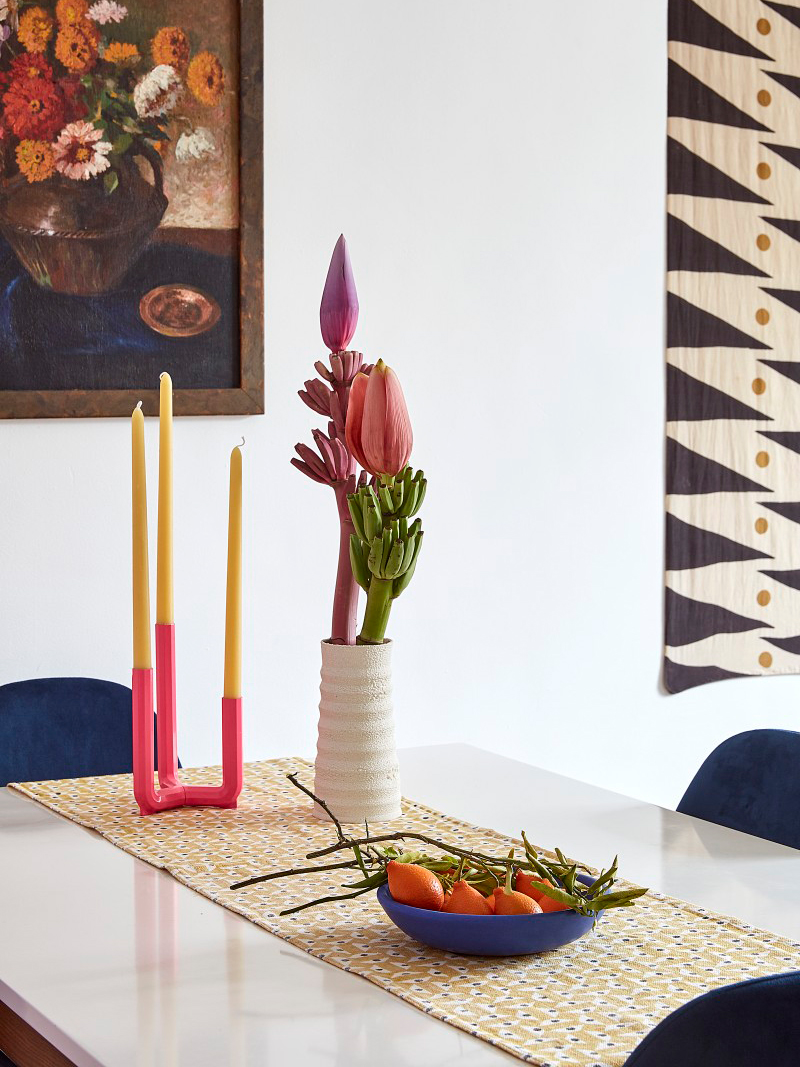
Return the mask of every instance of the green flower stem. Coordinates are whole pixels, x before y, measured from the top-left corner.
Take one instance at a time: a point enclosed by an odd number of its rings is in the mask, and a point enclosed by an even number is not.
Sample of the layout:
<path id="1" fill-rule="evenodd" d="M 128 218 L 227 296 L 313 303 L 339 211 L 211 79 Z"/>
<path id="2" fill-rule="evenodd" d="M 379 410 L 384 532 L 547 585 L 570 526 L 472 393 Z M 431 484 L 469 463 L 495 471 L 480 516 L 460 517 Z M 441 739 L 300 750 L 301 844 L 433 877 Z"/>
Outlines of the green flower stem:
<path id="1" fill-rule="evenodd" d="M 358 643 L 365 644 L 383 644 L 391 608 L 393 584 L 393 580 L 379 578 L 373 575 L 369 587 L 362 629 L 358 639 Z"/>

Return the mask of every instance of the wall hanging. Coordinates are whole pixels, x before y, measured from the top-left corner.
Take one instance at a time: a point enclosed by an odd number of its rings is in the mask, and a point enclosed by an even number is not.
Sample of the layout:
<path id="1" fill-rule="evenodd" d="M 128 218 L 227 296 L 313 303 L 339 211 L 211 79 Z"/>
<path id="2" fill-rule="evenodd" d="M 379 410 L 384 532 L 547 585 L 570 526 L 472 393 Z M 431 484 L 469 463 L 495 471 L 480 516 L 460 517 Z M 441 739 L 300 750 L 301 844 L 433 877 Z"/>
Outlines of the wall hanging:
<path id="1" fill-rule="evenodd" d="M 151 387 L 165 367 L 176 381 L 175 414 L 242 414 L 263 412 L 261 0 L 166 0 L 158 5 L 144 0 L 48 0 L 22 5 L 0 2 L 0 318 L 4 345 L 0 371 L 0 418 L 127 415 L 141 397 L 146 415 L 157 412 L 158 392 Z"/>
<path id="2" fill-rule="evenodd" d="M 800 6 L 751 0 L 672 0 L 669 4 L 667 366 L 666 688 L 675 693 L 706 682 L 738 676 L 795 673 L 800 668 Z"/>

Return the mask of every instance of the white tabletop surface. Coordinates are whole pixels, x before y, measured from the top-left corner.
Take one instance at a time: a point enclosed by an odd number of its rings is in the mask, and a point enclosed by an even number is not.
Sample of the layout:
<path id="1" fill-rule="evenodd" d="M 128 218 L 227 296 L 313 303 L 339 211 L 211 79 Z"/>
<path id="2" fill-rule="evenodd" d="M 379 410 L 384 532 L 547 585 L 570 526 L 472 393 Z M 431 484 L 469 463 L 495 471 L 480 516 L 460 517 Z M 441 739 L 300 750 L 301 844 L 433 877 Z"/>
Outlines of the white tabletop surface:
<path id="1" fill-rule="evenodd" d="M 337 1067 L 445 1067 L 474 1067 L 519 1061 L 423 1013 L 360 978 L 331 967 L 209 901 L 87 831 L 11 791 L 0 789 L 0 998 L 81 1067 Z M 694 819 L 467 746 L 453 745 L 404 750 L 400 755 L 405 794 L 463 819 L 515 835 L 524 827 L 533 841 L 544 847 L 556 845 L 593 866 L 606 865 L 617 851 L 623 877 L 800 940 L 800 852 Z"/>

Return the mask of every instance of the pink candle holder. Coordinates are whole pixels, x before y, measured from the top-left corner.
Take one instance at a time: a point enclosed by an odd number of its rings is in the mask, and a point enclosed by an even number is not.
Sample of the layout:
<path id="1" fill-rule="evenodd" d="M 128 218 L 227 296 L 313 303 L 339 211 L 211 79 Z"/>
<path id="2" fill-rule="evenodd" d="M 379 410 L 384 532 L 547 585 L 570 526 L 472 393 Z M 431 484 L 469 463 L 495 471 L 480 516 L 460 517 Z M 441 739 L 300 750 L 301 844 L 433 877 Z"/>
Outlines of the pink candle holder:
<path id="1" fill-rule="evenodd" d="M 175 624 L 157 624 L 155 628 L 156 638 L 156 666 L 158 761 L 158 788 L 154 782 L 153 690 L 153 668 L 133 668 L 132 677 L 133 702 L 133 766 L 134 794 L 142 816 L 182 806 L 211 806 L 235 809 L 242 787 L 242 762 L 241 697 L 222 697 L 222 784 L 217 786 L 195 786 L 182 784 L 178 775 L 175 664 Z"/>

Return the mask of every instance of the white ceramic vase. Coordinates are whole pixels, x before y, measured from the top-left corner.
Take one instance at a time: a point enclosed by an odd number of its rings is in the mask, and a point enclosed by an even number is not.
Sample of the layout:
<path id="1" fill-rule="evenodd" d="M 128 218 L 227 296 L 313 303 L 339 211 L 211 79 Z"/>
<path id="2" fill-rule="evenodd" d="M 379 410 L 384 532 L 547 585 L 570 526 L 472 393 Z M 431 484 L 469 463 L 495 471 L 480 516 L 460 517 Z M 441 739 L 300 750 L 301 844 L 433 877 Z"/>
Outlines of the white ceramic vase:
<path id="1" fill-rule="evenodd" d="M 399 770 L 395 742 L 391 676 L 391 641 L 378 645 L 338 645 L 323 640 L 317 754 L 315 765 L 315 794 L 323 799 L 341 822 L 362 824 L 396 819 L 402 814 Z M 326 819 L 325 813 L 315 804 L 315 815 Z"/>

